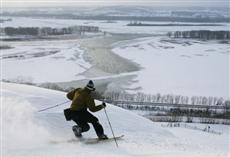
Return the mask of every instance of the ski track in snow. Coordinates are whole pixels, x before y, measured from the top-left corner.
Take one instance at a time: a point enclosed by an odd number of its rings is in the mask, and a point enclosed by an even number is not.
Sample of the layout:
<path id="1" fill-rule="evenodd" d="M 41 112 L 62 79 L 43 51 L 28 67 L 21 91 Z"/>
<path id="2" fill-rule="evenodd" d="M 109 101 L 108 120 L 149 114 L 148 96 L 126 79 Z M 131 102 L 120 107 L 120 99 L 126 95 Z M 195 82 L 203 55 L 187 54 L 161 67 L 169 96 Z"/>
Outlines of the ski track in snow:
<path id="1" fill-rule="evenodd" d="M 222 128 L 223 134 L 219 135 L 210 134 L 193 130 L 187 130 L 183 128 L 166 128 L 160 127 L 161 123 L 154 123 L 129 111 L 108 104 L 106 108 L 116 135 L 126 135 L 122 140 L 118 140 L 119 148 L 116 148 L 114 141 L 90 145 L 80 141 L 72 142 L 67 142 L 75 138 L 70 127 L 75 123 L 65 121 L 62 111 L 70 105 L 69 103 L 43 112 L 36 112 L 39 110 L 53 105 L 62 102 L 66 101 L 65 93 L 56 91 L 49 90 L 31 86 L 6 83 L 2 83 L 2 97 L 4 104 L 2 104 L 3 136 L 1 138 L 3 145 L 3 157 L 43 157 L 47 156 L 52 157 L 70 157 L 77 156 L 82 157 L 86 156 L 103 157 L 109 156 L 114 157 L 131 157 L 136 156 L 147 157 L 170 156 L 174 157 L 193 156 L 201 157 L 205 156 L 218 157 L 227 157 L 229 154 L 229 126 L 219 125 L 213 125 L 213 127 Z M 112 136 L 109 126 L 103 111 L 95 113 L 104 127 L 106 135 Z M 94 138 L 96 135 L 91 125 L 90 131 L 84 134 L 84 138 Z"/>

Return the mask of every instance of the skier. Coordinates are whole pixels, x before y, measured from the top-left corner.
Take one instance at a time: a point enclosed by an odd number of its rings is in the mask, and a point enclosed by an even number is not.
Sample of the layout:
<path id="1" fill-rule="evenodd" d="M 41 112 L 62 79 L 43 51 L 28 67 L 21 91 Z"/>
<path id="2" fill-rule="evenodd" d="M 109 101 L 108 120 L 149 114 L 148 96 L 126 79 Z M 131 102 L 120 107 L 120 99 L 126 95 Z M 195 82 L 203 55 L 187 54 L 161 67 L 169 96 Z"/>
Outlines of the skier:
<path id="1" fill-rule="evenodd" d="M 104 102 L 100 105 L 96 106 L 94 100 L 91 95 L 91 91 L 95 91 L 94 84 L 92 80 L 90 80 L 87 85 L 83 88 L 78 88 L 73 90 L 66 94 L 68 99 L 72 100 L 71 107 L 70 105 L 71 114 L 71 118 L 77 125 L 72 126 L 72 129 L 76 137 L 82 137 L 82 133 L 87 131 L 91 128 L 90 127 L 88 123 L 91 123 L 93 126 L 99 139 L 108 139 L 107 135 L 104 134 L 104 131 L 102 125 L 100 124 L 98 119 L 87 110 L 88 109 L 92 112 L 96 112 L 106 107 L 106 105 Z"/>

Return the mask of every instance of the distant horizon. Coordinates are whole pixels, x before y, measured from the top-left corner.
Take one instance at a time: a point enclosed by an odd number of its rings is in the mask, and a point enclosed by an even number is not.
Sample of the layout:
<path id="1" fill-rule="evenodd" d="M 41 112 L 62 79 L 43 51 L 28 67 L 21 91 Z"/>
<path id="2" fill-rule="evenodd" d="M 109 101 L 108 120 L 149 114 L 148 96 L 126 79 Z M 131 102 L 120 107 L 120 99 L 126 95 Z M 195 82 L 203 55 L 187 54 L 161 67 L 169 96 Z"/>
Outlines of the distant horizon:
<path id="1" fill-rule="evenodd" d="M 156 9 L 173 10 L 192 10 L 213 9 L 213 11 L 226 11 L 230 10 L 230 8 L 228 7 L 213 6 L 209 7 L 201 6 L 157 6 L 139 5 L 106 5 L 88 6 L 84 5 L 70 6 L 66 6 L 62 5 L 64 6 L 29 6 L 25 7 L 21 6 L 5 6 L 1 7 L 2 11 L 1 12 L 5 10 L 5 11 L 9 9 L 21 10 L 28 10 L 45 9 L 43 10 L 50 9 L 69 9 L 67 8 L 72 9 L 77 8 L 77 9 L 81 8 L 82 10 L 87 9 L 93 9 L 111 7 L 141 7 L 152 8 L 158 10 Z"/>
<path id="2" fill-rule="evenodd" d="M 86 1 L 80 0 L 51 0 L 45 1 L 47 0 L 1 0 L 1 8 L 37 8 L 42 7 L 46 8 L 59 7 L 93 7 L 114 6 L 133 6 L 154 7 L 162 7 L 169 8 L 167 7 L 178 8 L 190 8 L 194 7 L 203 8 L 229 8 L 230 10 L 230 1 L 228 0 L 175 0 L 124 0 L 90 0 Z"/>

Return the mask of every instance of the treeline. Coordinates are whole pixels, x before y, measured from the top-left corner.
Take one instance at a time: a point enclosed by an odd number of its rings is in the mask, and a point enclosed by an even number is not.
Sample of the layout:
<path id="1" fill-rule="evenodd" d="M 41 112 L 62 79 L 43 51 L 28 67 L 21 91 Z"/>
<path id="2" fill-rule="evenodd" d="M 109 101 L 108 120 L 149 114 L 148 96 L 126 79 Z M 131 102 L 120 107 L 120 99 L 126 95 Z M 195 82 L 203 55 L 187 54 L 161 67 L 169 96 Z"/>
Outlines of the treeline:
<path id="1" fill-rule="evenodd" d="M 229 22 L 229 17 L 181 17 L 181 14 L 179 17 L 171 16 L 134 16 L 118 15 L 114 16 L 104 15 L 78 15 L 70 13 L 60 14 L 51 13 L 35 12 L 27 11 L 12 13 L 14 12 L 8 12 L 4 11 L 2 14 L 2 16 L 13 17 L 43 17 L 47 18 L 66 19 L 72 19 L 91 20 L 121 20 L 128 21 L 126 20 L 139 21 L 159 21 L 184 22 L 192 22 L 207 23 L 207 22 L 211 23 L 215 22 L 216 23 L 225 22 Z"/>
<path id="2" fill-rule="evenodd" d="M 183 104 L 194 105 L 221 106 L 229 106 L 230 108 L 230 101 L 225 99 L 221 97 L 215 97 L 195 96 L 191 97 L 179 95 L 169 94 L 159 94 L 161 93 L 154 94 L 150 94 L 140 93 L 131 94 L 124 92 L 108 92 L 104 93 L 99 91 L 95 91 L 92 93 L 94 98 L 100 100 L 105 100 L 108 102 L 124 101 L 124 104 L 130 106 L 127 108 L 132 109 L 141 109 L 137 106 L 134 106 L 126 104 L 125 103 L 126 102 L 140 102 L 140 104 L 156 103 L 171 104 Z M 73 87 L 65 88 L 60 87 L 58 84 L 54 83 L 48 83 L 38 84 L 32 83 L 32 78 L 28 77 L 29 78 L 21 76 L 16 78 L 12 80 L 7 80 L 3 79 L 2 81 L 4 82 L 8 82 L 15 83 L 32 85 L 41 87 L 55 90 L 68 92 L 74 89 Z M 145 110 L 153 110 L 160 109 L 149 105 L 150 106 L 145 106 Z"/>
<path id="3" fill-rule="evenodd" d="M 88 32 L 99 32 L 99 27 L 93 26 L 71 26 L 73 27 L 60 28 L 42 27 L 43 28 L 35 27 L 9 27 L 1 28 L 0 32 L 5 33 L 5 35 L 13 36 L 14 35 L 26 35 L 39 36 L 56 35 L 73 34 Z"/>
<path id="4" fill-rule="evenodd" d="M 37 27 L 20 27 L 16 28 L 12 27 L 5 27 L 3 31 L 4 31 L 6 35 L 12 36 L 13 35 L 31 35 L 35 36 L 39 34 L 39 28 Z"/>
<path id="5" fill-rule="evenodd" d="M 3 23 L 7 21 L 12 21 L 12 19 L 10 18 L 6 19 L 0 19 L 0 23 Z"/>
<path id="6" fill-rule="evenodd" d="M 225 101 L 224 106 L 221 106 L 221 108 L 215 108 L 207 106 L 199 107 L 188 105 L 186 107 L 184 106 L 182 107 L 178 105 L 172 106 L 170 106 L 166 104 L 157 104 L 153 105 L 146 103 L 138 104 L 140 105 L 130 103 L 130 104 L 123 102 L 125 103 L 115 103 L 113 104 L 122 108 L 130 110 L 149 111 L 154 111 L 168 113 L 166 114 L 170 116 L 174 115 L 185 116 L 185 115 L 196 116 L 198 117 L 202 115 L 207 115 L 205 116 L 210 117 L 211 114 L 214 117 L 212 118 L 229 118 L 230 120 L 230 101 Z"/>
<path id="7" fill-rule="evenodd" d="M 202 24 L 193 24 L 179 23 L 171 23 L 159 24 L 155 24 L 145 23 L 134 21 L 133 23 L 132 21 L 128 24 L 126 25 L 129 26 L 224 26 L 220 24 L 204 24 L 206 23 Z"/>
<path id="8" fill-rule="evenodd" d="M 128 102 L 126 101 L 135 102 L 145 102 L 158 103 L 177 104 L 204 105 L 224 105 L 225 101 L 223 98 L 219 97 L 214 97 L 196 96 L 191 97 L 186 96 L 169 94 L 163 95 L 159 93 L 155 94 L 149 94 L 141 93 L 131 94 L 123 92 L 108 92 L 104 93 L 104 96 L 107 101 L 121 101 Z"/>
<path id="9" fill-rule="evenodd" d="M 153 121 L 170 122 L 185 122 L 189 123 L 196 122 L 214 124 L 218 124 L 218 123 L 222 124 L 226 124 L 229 125 L 230 123 L 229 118 L 230 120 L 230 111 L 218 112 L 217 112 L 214 110 L 205 109 L 207 110 L 202 110 L 186 109 L 174 108 L 167 111 L 165 113 L 151 114 L 143 115 L 147 118 Z"/>
<path id="10" fill-rule="evenodd" d="M 223 112 L 219 112 L 219 113 L 215 110 L 209 110 L 208 108 L 205 110 L 189 109 L 184 109 L 176 108 L 172 108 L 174 109 L 170 109 L 170 111 L 166 114 L 172 116 L 177 116 L 194 117 L 200 117 L 217 118 L 230 119 L 230 111 L 228 107 L 228 110 L 224 110 Z"/>
<path id="11" fill-rule="evenodd" d="M 183 31 L 169 32 L 166 34 L 170 37 L 175 38 L 192 38 L 208 40 L 214 40 L 212 39 L 219 40 L 223 40 L 230 39 L 230 31 L 218 31 L 202 30 L 195 30 L 191 31 Z"/>
<path id="12" fill-rule="evenodd" d="M 162 107 L 150 105 L 140 105 L 126 104 L 115 104 L 116 106 L 126 109 L 130 110 L 134 110 L 149 111 L 164 111 L 166 110 Z"/>

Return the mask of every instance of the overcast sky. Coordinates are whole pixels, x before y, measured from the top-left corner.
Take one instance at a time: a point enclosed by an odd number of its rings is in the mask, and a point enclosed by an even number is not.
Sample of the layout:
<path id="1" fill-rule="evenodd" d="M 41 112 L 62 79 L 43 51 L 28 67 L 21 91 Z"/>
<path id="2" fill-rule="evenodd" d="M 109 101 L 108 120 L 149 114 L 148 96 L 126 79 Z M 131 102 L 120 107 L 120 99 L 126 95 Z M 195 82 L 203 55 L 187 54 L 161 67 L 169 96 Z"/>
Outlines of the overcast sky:
<path id="1" fill-rule="evenodd" d="M 0 0 L 2 5 L 2 7 L 35 7 L 46 6 L 50 7 L 55 6 L 78 6 L 82 5 L 87 6 L 92 6 L 111 5 L 136 5 L 159 6 L 170 6 L 187 7 L 191 6 L 210 7 L 226 7 L 230 8 L 230 0 Z"/>

